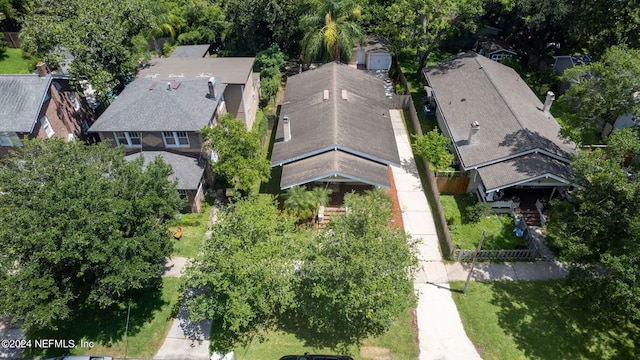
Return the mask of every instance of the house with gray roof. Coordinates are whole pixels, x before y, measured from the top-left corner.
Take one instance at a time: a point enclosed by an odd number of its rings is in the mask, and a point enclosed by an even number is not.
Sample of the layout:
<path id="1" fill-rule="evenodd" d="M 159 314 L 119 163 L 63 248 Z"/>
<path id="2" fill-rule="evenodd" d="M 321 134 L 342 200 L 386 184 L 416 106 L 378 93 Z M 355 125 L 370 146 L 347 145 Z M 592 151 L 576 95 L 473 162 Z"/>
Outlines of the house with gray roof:
<path id="1" fill-rule="evenodd" d="M 248 129 L 252 129 L 258 107 L 260 94 L 260 80 L 259 73 L 253 73 L 254 57 L 239 57 L 217 58 L 201 57 L 197 58 L 191 57 L 173 57 L 153 59 L 139 71 L 138 78 L 146 78 L 167 81 L 176 81 L 180 82 L 186 79 L 206 79 L 214 77 L 226 85 L 223 96 L 227 112 L 231 113 L 236 119 L 245 121 Z"/>
<path id="2" fill-rule="evenodd" d="M 180 196 L 185 202 L 184 212 L 190 212 L 199 213 L 202 199 L 204 198 L 205 180 L 208 176 L 209 168 L 205 159 L 164 151 L 142 151 L 125 156 L 125 159 L 130 161 L 142 157 L 145 166 L 159 157 L 166 163 L 172 167 L 173 173 L 169 178 L 169 180 L 177 183 L 177 188 Z"/>
<path id="3" fill-rule="evenodd" d="M 169 57 L 172 58 L 206 58 L 210 57 L 209 52 L 210 44 L 206 44 L 204 45 L 187 45 L 177 46 L 174 50 Z"/>
<path id="4" fill-rule="evenodd" d="M 469 172 L 470 181 L 468 191 L 476 191 L 485 202 L 498 200 L 504 189 L 550 189 L 549 193 L 571 186 L 570 180 L 571 170 L 569 165 L 571 156 L 576 152 L 576 144 L 559 137 L 560 126 L 548 111 L 554 96 L 549 93 L 544 105 L 513 69 L 473 52 L 467 52 L 450 58 L 438 64 L 424 69 L 423 73 L 428 83 L 437 107 L 436 113 L 438 124 L 443 134 L 452 140 L 452 148 L 461 169 Z"/>
<path id="5" fill-rule="evenodd" d="M 341 63 L 333 62 L 288 78 L 280 114 L 271 160 L 272 167 L 282 166 L 281 189 L 312 183 L 364 184 L 389 188 L 388 165 L 398 165 L 400 162 L 382 81 L 374 76 Z"/>
<path id="6" fill-rule="evenodd" d="M 45 139 L 53 137 L 60 137 L 70 141 L 75 139 L 86 140 L 87 131 L 94 118 L 94 113 L 85 100 L 70 83 L 71 79 L 67 76 L 53 74 L 48 71 L 48 67 L 40 62 L 37 74 L 11 75 L 0 75 L 0 157 L 4 157 L 13 146 L 22 146 L 22 140 L 29 138 L 38 138 Z"/>

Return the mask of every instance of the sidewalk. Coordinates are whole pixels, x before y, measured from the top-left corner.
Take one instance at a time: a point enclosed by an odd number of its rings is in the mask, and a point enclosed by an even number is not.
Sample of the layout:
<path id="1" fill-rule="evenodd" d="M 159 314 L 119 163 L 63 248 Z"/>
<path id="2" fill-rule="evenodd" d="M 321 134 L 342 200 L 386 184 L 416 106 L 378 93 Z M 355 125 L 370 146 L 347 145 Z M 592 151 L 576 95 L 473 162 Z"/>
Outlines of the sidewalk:
<path id="1" fill-rule="evenodd" d="M 414 239 L 420 239 L 419 252 L 421 270 L 414 280 L 414 287 L 419 296 L 418 304 L 416 312 L 420 353 L 419 360 L 436 359 L 480 359 L 479 354 L 465 333 L 461 320 L 449 289 L 447 270 L 443 263 L 433 218 L 421 184 L 406 131 L 399 110 L 390 110 L 391 117 L 402 167 L 392 166 L 392 172 L 396 186 L 405 230 Z"/>
<path id="2" fill-rule="evenodd" d="M 177 315 L 162 346 L 153 358 L 155 360 L 209 360 L 209 355 L 211 321 L 204 321 L 197 323 L 189 322 L 188 310 L 185 305 L 181 305 Z M 166 260 L 163 276 L 167 276 L 180 277 L 184 268 L 190 259 L 187 258 L 175 257 Z M 214 204 L 209 221 L 210 224 L 216 221 L 217 217 L 217 208 Z M 205 238 L 211 237 L 211 232 L 209 229 L 205 234 Z M 192 291 L 185 296 L 193 295 Z"/>

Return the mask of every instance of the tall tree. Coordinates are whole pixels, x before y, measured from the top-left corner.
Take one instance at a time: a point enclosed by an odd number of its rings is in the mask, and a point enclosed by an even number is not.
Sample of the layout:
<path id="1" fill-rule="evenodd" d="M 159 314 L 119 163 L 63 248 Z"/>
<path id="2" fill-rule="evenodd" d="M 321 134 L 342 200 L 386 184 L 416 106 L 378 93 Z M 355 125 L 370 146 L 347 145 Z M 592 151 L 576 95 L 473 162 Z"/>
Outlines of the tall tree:
<path id="1" fill-rule="evenodd" d="M 571 86 L 560 99 L 575 111 L 577 123 L 571 124 L 577 129 L 594 129 L 600 132 L 606 123 L 613 124 L 620 115 L 632 114 L 640 117 L 640 50 L 613 46 L 607 50 L 599 61 L 586 65 L 579 66 L 566 70 L 562 80 L 568 81 Z"/>
<path id="2" fill-rule="evenodd" d="M 640 321 L 640 287 L 638 283 L 640 276 L 640 205 L 640 127 L 628 129 L 615 131 L 608 139 L 608 147 L 590 152 L 580 152 L 572 164 L 575 169 L 573 181 L 586 187 L 578 191 L 567 201 L 554 201 L 550 211 L 551 221 L 548 225 L 550 244 L 558 249 L 561 258 L 576 265 L 569 277 L 570 283 L 576 287 L 575 293 L 592 306 L 594 316 L 607 321 L 629 320 Z"/>
<path id="3" fill-rule="evenodd" d="M 29 3 L 20 34 L 23 49 L 30 54 L 44 59 L 55 67 L 60 59 L 62 53 L 67 52 L 75 57 L 70 66 L 72 76 L 89 80 L 94 88 L 103 96 L 110 90 L 126 81 L 145 57 L 148 49 L 148 44 L 142 33 L 146 30 L 152 28 L 158 14 L 152 13 L 151 0 L 43 0 Z"/>
<path id="4" fill-rule="evenodd" d="M 391 39 L 394 52 L 407 46 L 416 48 L 419 63 L 418 76 L 426 63 L 429 54 L 443 39 L 446 35 L 461 27 L 475 28 L 477 17 L 483 13 L 483 0 L 399 0 L 388 6 L 385 13 L 387 17 L 385 22 L 378 27 L 379 32 Z"/>
<path id="5" fill-rule="evenodd" d="M 214 172 L 221 177 L 236 190 L 250 192 L 254 184 L 263 181 L 267 181 L 270 177 L 270 163 L 263 152 L 260 136 L 257 132 L 257 128 L 251 131 L 247 130 L 244 122 L 233 118 L 230 113 L 219 117 L 217 126 L 211 127 L 204 127 L 201 131 L 202 136 L 218 158 L 212 165 Z"/>
<path id="6" fill-rule="evenodd" d="M 390 225 L 392 220 L 390 195 L 383 190 L 377 189 L 361 195 L 353 193 L 345 195 L 345 205 L 349 208 L 346 215 L 332 218 L 327 230 L 318 232 L 299 271 L 300 277 L 299 287 L 296 292 L 300 300 L 296 310 L 297 317 L 306 323 L 312 335 L 334 340 L 339 344 L 357 343 L 368 336 L 383 334 L 395 318 L 415 304 L 412 280 L 418 265 L 416 243 L 408 238 L 402 229 Z"/>
<path id="7" fill-rule="evenodd" d="M 301 27 L 305 33 L 301 43 L 303 56 L 305 62 L 320 61 L 340 61 L 348 63 L 353 55 L 353 48 L 356 42 L 362 43 L 364 39 L 364 34 L 358 22 L 361 16 L 361 7 L 352 0 L 308 0 L 308 12 L 300 20 Z"/>
<path id="8" fill-rule="evenodd" d="M 0 167 L 0 211 L 4 214 L 0 219 L 0 313 L 11 314 L 28 329 L 53 327 L 56 321 L 69 318 L 77 307 L 82 305 L 106 307 L 123 302 L 132 291 L 143 288 L 159 278 L 164 260 L 172 251 L 171 240 L 166 234 L 167 225 L 174 217 L 180 205 L 180 200 L 174 183 L 169 182 L 170 166 L 157 159 L 143 168 L 141 161 L 127 162 L 121 149 L 111 148 L 106 144 L 87 147 L 81 143 L 51 139 L 25 141 L 23 147 L 17 148 L 14 154 L 3 161 Z"/>
<path id="9" fill-rule="evenodd" d="M 252 55 L 259 51 L 263 50 L 276 42 L 284 52 L 291 56 L 298 54 L 298 43 L 301 35 L 298 29 L 302 0 L 229 0 L 224 2 L 224 7 L 227 21 L 229 26 L 227 40 L 230 49 L 242 53 L 248 53 Z"/>
<path id="10" fill-rule="evenodd" d="M 281 314 L 295 303 L 295 271 L 302 256 L 301 252 L 305 238 L 296 233 L 293 224 L 294 219 L 280 214 L 272 198 L 259 196 L 242 199 L 220 213 L 212 229 L 212 237 L 206 240 L 202 253 L 187 267 L 184 284 L 187 289 L 203 289 L 186 301 L 192 320 L 211 319 L 221 323 L 223 328 L 227 333 L 228 340 L 246 340 L 261 330 L 269 329 L 276 324 Z M 221 347 L 228 344 L 215 344 Z"/>

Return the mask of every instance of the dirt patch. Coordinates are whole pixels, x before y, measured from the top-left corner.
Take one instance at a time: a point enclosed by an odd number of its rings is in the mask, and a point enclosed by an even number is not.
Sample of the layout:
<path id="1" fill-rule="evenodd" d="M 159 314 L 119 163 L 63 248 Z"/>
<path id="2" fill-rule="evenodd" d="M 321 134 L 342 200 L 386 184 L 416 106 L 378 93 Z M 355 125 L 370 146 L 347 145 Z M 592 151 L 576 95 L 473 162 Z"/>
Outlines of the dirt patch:
<path id="1" fill-rule="evenodd" d="M 365 359 L 382 360 L 389 360 L 393 359 L 392 353 L 389 349 L 385 348 L 369 346 L 363 346 L 360 350 L 360 356 Z"/>
<path id="2" fill-rule="evenodd" d="M 410 309 L 411 319 L 411 326 L 413 338 L 414 345 L 418 348 L 419 348 L 419 332 L 417 322 L 417 313 L 415 308 L 411 308 L 413 309 Z"/>

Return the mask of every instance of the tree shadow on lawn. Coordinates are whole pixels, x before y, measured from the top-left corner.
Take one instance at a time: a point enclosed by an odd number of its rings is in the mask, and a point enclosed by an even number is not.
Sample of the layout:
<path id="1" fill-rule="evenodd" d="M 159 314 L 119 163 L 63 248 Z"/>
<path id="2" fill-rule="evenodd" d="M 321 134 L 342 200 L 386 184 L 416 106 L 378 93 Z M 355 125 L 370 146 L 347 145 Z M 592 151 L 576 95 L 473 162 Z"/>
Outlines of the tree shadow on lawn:
<path id="1" fill-rule="evenodd" d="M 525 352 L 527 358 L 554 359 L 580 358 L 617 359 L 627 359 L 638 358 L 638 350 L 634 344 L 640 344 L 640 329 L 631 323 L 625 324 L 624 322 L 608 325 L 594 319 L 581 301 L 575 297 L 565 295 L 570 292 L 564 282 L 533 282 L 518 281 L 514 282 L 491 282 L 494 296 L 490 302 L 501 309 L 497 312 L 498 324 L 506 334 L 511 335 L 518 348 Z"/>
<path id="2" fill-rule="evenodd" d="M 105 346 L 109 346 L 123 339 L 125 335 L 127 321 L 128 301 L 123 304 L 105 309 L 100 309 L 94 304 L 80 304 L 69 319 L 56 323 L 57 330 L 45 329 L 31 332 L 27 334 L 26 339 L 47 339 L 74 340 L 76 347 L 80 345 L 80 340 L 91 341 Z M 139 332 L 144 325 L 154 317 L 154 313 L 168 302 L 162 299 L 162 280 L 159 278 L 146 288 L 131 292 L 131 308 L 127 336 L 131 337 Z M 69 353 L 70 349 L 58 348 L 49 349 L 32 349 L 32 351 L 24 351 L 23 355 L 29 358 L 37 356 L 50 357 L 65 355 Z"/>

